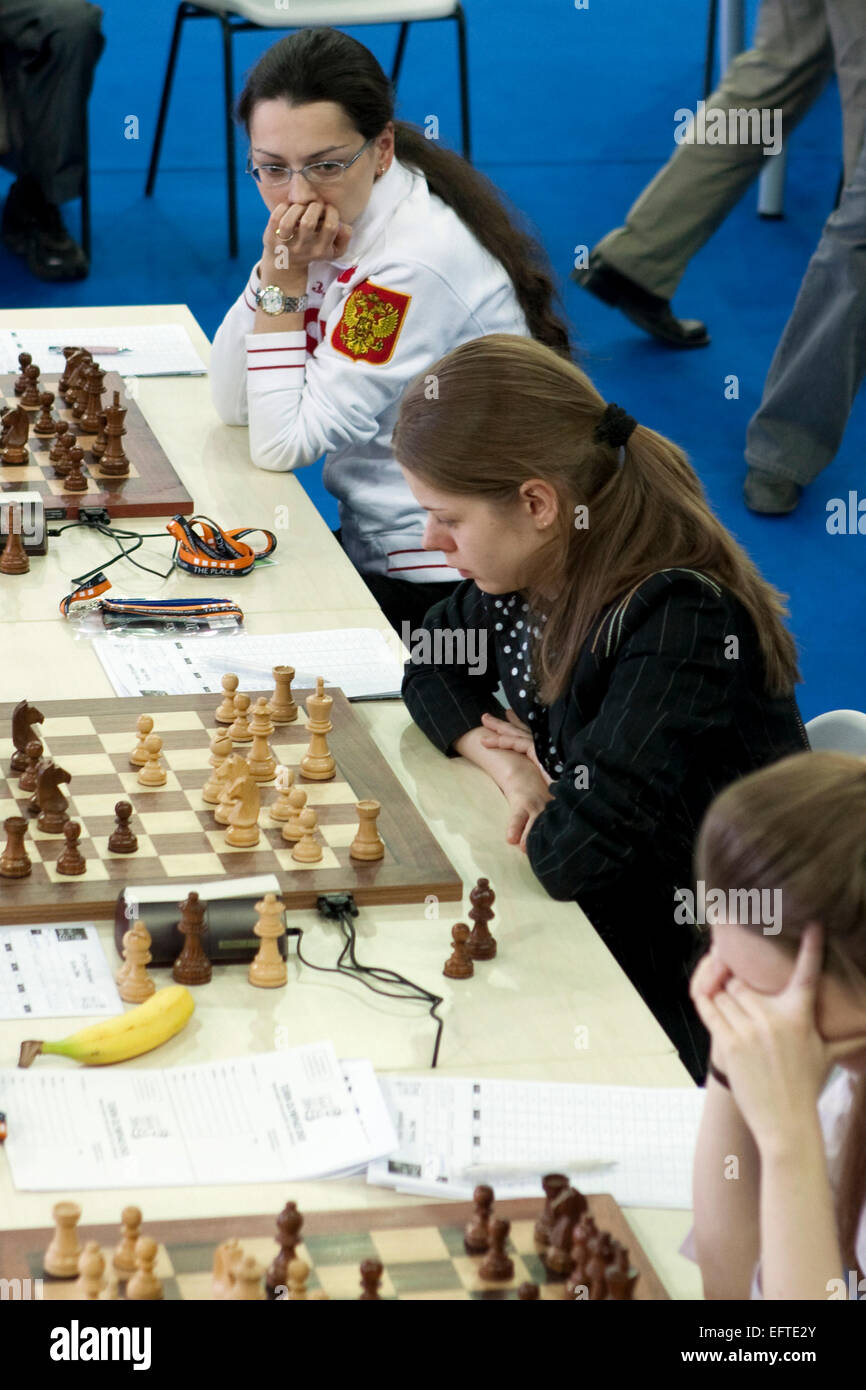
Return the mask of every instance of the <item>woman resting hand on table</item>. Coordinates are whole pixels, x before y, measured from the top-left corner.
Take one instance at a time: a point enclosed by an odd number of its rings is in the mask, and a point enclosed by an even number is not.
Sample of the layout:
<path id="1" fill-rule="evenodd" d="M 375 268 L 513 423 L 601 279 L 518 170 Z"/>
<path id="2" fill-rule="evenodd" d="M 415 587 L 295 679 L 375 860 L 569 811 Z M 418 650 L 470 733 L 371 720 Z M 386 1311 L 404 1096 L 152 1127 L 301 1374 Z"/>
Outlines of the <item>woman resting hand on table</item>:
<path id="1" fill-rule="evenodd" d="M 712 804 L 699 835 L 695 874 L 706 886 L 713 945 L 692 976 L 691 996 L 711 1036 L 711 1069 L 695 1158 L 693 1242 L 687 1237 L 685 1253 L 697 1256 L 707 1298 L 837 1299 L 866 1294 L 866 1241 L 866 881 L 863 870 L 863 826 L 866 821 L 866 765 L 851 756 L 823 752 L 796 754 L 731 786 Z M 837 1062 L 842 1069 L 825 1085 Z"/>
<path id="2" fill-rule="evenodd" d="M 325 454 L 323 485 L 339 500 L 341 543 L 397 631 L 420 622 L 429 607 L 453 587 L 459 577 L 444 555 L 422 551 L 424 518 L 392 454 L 391 437 L 402 390 L 432 359 L 462 342 L 493 331 L 532 335 L 568 357 L 569 331 L 552 310 L 553 284 L 544 252 L 510 217 L 492 184 L 463 159 L 407 123 L 395 120 L 392 86 L 373 55 L 352 37 L 331 28 L 303 29 L 275 43 L 252 69 L 237 107 L 250 142 L 248 166 L 268 211 L 261 260 L 216 334 L 209 367 L 215 409 L 227 424 L 249 425 L 251 459 L 258 468 L 284 473 L 314 463 Z"/>
<path id="3" fill-rule="evenodd" d="M 423 545 L 443 552 L 465 581 L 430 613 L 412 643 L 402 692 L 413 718 L 443 753 L 463 756 L 488 773 L 505 798 L 504 832 L 554 899 L 577 900 L 667 1031 L 693 1075 L 704 1076 L 709 1039 L 687 991 L 696 945 L 694 931 L 677 911 L 677 891 L 691 884 L 694 835 L 706 808 L 721 787 L 760 766 L 808 745 L 792 691 L 798 676 L 794 644 L 783 624 L 781 600 L 709 510 L 697 477 L 677 446 L 604 401 L 581 370 L 532 339 L 496 334 L 460 345 L 411 384 L 402 400 L 393 446 L 410 488 L 428 517 Z M 496 698 L 501 683 L 509 710 Z"/>

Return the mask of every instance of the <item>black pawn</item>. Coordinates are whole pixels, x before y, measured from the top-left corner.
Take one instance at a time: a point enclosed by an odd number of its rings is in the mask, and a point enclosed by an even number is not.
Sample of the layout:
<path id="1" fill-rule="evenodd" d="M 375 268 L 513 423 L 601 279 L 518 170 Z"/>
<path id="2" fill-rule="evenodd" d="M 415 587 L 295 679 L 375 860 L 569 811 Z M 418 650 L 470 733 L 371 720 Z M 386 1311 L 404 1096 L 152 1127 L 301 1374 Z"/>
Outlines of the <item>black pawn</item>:
<path id="1" fill-rule="evenodd" d="M 86 863 L 77 843 L 81 833 L 80 823 L 69 821 L 65 824 L 63 832 L 66 844 L 58 859 L 56 867 L 58 872 L 63 874 L 72 875 L 83 873 L 86 868 Z"/>
<path id="2" fill-rule="evenodd" d="M 108 845 L 109 851 L 113 853 L 133 853 L 137 851 L 138 845 L 137 837 L 128 825 L 132 812 L 132 807 L 129 802 L 121 800 L 115 806 L 116 827 L 109 838 Z"/>

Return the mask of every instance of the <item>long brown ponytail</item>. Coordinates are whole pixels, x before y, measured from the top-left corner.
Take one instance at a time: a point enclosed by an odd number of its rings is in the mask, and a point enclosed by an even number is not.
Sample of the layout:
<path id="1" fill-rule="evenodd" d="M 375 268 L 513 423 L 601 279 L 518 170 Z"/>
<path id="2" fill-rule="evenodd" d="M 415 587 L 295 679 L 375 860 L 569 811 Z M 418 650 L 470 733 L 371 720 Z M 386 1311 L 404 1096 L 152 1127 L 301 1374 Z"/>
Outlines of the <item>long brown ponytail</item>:
<path id="1" fill-rule="evenodd" d="M 394 121 L 396 159 L 422 173 L 431 192 L 451 207 L 481 244 L 507 271 L 532 336 L 566 358 L 571 352 L 568 328 L 552 307 L 556 296 L 548 260 L 538 241 L 520 224 L 520 213 L 507 207 L 492 182 L 453 152 L 426 138 L 421 130 L 403 121 Z M 236 116 L 248 132 L 253 109 L 259 101 L 282 98 L 295 105 L 332 101 L 342 107 L 358 132 L 366 139 L 377 137 L 394 117 L 393 87 L 372 53 L 352 37 L 331 28 L 303 29 L 278 41 L 262 55 L 249 74 L 236 106 Z"/>

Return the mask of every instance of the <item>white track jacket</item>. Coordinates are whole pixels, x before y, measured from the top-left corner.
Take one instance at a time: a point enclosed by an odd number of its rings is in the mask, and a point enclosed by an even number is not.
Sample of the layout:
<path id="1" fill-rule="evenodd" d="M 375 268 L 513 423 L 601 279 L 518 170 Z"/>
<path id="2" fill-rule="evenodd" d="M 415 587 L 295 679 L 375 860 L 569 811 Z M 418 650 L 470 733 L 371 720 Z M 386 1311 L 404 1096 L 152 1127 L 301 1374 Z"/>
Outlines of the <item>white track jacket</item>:
<path id="1" fill-rule="evenodd" d="M 375 184 L 341 262 L 314 262 L 309 265 L 304 332 L 253 334 L 258 267 L 216 333 L 210 363 L 211 396 L 223 422 L 249 426 L 250 454 L 255 466 L 277 472 L 293 471 L 327 455 L 322 481 L 338 500 L 344 547 L 358 570 L 415 581 L 459 580 L 443 553 L 420 549 L 426 514 L 418 507 L 390 450 L 402 391 L 414 377 L 463 341 L 498 332 L 528 335 L 529 330 L 509 276 L 499 262 L 487 253 L 453 210 L 433 194 L 420 174 L 396 161 Z"/>

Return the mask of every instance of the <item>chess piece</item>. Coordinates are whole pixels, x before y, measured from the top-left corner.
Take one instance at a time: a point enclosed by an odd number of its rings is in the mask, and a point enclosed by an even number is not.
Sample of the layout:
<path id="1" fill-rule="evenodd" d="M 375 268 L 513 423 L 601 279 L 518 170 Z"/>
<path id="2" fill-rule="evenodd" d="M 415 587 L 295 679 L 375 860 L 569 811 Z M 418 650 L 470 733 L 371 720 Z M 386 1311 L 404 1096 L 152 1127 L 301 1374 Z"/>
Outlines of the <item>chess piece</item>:
<path id="1" fill-rule="evenodd" d="M 229 793 L 235 782 L 242 777 L 246 777 L 248 772 L 245 759 L 242 754 L 231 753 L 215 774 L 215 779 L 220 789 L 220 799 L 214 810 L 214 818 L 218 824 L 228 826 L 230 817 L 233 808 Z"/>
<path id="2" fill-rule="evenodd" d="M 58 391 L 66 404 L 74 411 L 76 404 L 78 387 L 83 370 L 90 365 L 93 359 L 91 353 L 86 348 L 77 348 L 68 359 L 67 368 L 58 385 Z"/>
<path id="3" fill-rule="evenodd" d="M 269 988 L 281 986 L 287 984 L 287 965 L 280 953 L 277 943 L 286 931 L 284 919 L 284 903 L 272 893 L 267 893 L 261 901 L 256 904 L 258 919 L 253 929 L 255 935 L 260 938 L 261 944 L 256 956 L 250 965 L 248 974 L 249 982 L 256 986 Z"/>
<path id="4" fill-rule="evenodd" d="M 262 1284 L 263 1268 L 253 1255 L 246 1255 L 232 1267 L 233 1281 L 232 1286 L 227 1296 L 230 1300 L 247 1301 L 265 1300 L 265 1294 Z"/>
<path id="5" fill-rule="evenodd" d="M 93 1241 L 87 1243 L 79 1260 L 78 1269 L 79 1276 L 75 1288 L 75 1297 L 82 1301 L 98 1299 L 106 1286 L 104 1275 L 106 1262 L 97 1242 Z"/>
<path id="6" fill-rule="evenodd" d="M 40 414 L 33 426 L 33 433 L 41 437 L 54 437 L 56 420 L 52 414 L 51 407 L 55 398 L 53 393 L 47 391 L 40 394 Z"/>
<path id="7" fill-rule="evenodd" d="M 292 694 L 291 685 L 295 675 L 295 669 L 287 665 L 279 665 L 274 667 L 272 672 L 275 683 L 275 691 L 267 707 L 273 722 L 278 725 L 295 722 L 298 717 L 298 709 Z"/>
<path id="8" fill-rule="evenodd" d="M 311 808 L 304 808 L 298 818 L 301 829 L 301 837 L 294 846 L 292 852 L 293 860 L 303 863 L 316 863 L 324 857 L 322 847 L 315 837 L 315 832 L 317 825 L 317 819 L 316 812 Z M 284 827 L 283 834 L 284 836 L 288 827 Z"/>
<path id="9" fill-rule="evenodd" d="M 286 1285 L 288 1268 L 300 1243 L 300 1234 L 303 1223 L 303 1217 L 294 1201 L 288 1201 L 277 1218 L 275 1236 L 280 1248 L 269 1268 L 266 1277 L 266 1287 L 272 1297 L 276 1289 Z"/>
<path id="10" fill-rule="evenodd" d="M 490 1226 L 494 1195 L 493 1189 L 486 1185 L 479 1185 L 474 1189 L 473 1196 L 475 1207 L 475 1213 L 465 1227 L 464 1236 L 464 1244 L 468 1253 L 474 1255 L 486 1253 L 490 1246 Z"/>
<path id="11" fill-rule="evenodd" d="M 232 755 L 232 744 L 230 736 L 223 730 L 217 732 L 211 739 L 211 761 L 214 771 L 204 785 L 201 791 L 202 799 L 207 803 L 213 805 L 219 805 L 223 788 L 220 771 L 226 760 Z"/>
<path id="12" fill-rule="evenodd" d="M 606 1269 L 613 1256 L 612 1241 L 608 1233 L 598 1233 L 587 1243 L 588 1259 L 585 1267 L 589 1290 L 589 1301 L 604 1301 L 607 1296 Z"/>
<path id="13" fill-rule="evenodd" d="M 499 1219 L 492 1222 L 489 1229 L 490 1247 L 488 1252 L 478 1269 L 478 1277 L 489 1282 L 509 1281 L 514 1276 L 514 1264 L 505 1248 L 510 1232 L 510 1221 Z"/>
<path id="14" fill-rule="evenodd" d="M 29 804 L 38 806 L 40 812 L 36 822 L 37 828 L 44 833 L 53 834 L 62 834 L 68 821 L 68 801 L 60 789 L 60 783 L 70 784 L 70 773 L 55 765 L 52 759 L 48 758 L 40 761 L 36 771 L 36 788 L 35 793 Z"/>
<path id="15" fill-rule="evenodd" d="M 105 409 L 106 421 L 105 433 L 107 442 L 100 461 L 100 471 L 102 475 L 113 478 L 126 477 L 129 472 L 129 461 L 123 449 L 121 438 L 126 432 L 123 422 L 127 413 L 125 407 L 120 406 L 120 393 L 116 389 L 113 393 L 113 402 Z"/>
<path id="16" fill-rule="evenodd" d="M 79 1260 L 82 1254 L 82 1248 L 79 1242 L 76 1228 L 81 1216 L 81 1207 L 71 1202 L 58 1202 L 52 1209 L 52 1216 L 55 1222 L 56 1229 L 43 1261 L 45 1273 L 56 1278 L 71 1278 L 77 1275 Z"/>
<path id="17" fill-rule="evenodd" d="M 98 419 L 98 431 L 90 446 L 91 457 L 97 466 L 105 451 L 107 444 L 107 416 L 105 412 L 101 412 Z"/>
<path id="18" fill-rule="evenodd" d="M 538 1300 L 540 1296 L 539 1286 L 533 1282 L 525 1281 L 518 1286 L 517 1296 L 519 1301 L 531 1301 Z"/>
<path id="19" fill-rule="evenodd" d="M 135 748 L 129 753 L 129 762 L 134 766 L 142 767 L 148 762 L 148 756 L 145 745 L 146 738 L 152 732 L 154 723 L 153 718 L 145 714 L 141 714 L 136 721 L 137 741 Z"/>
<path id="20" fill-rule="evenodd" d="M 248 694 L 241 692 L 235 696 L 236 717 L 229 731 L 232 741 L 236 743 L 250 743 L 254 740 L 250 730 L 247 713 L 251 700 Z"/>
<path id="21" fill-rule="evenodd" d="M 68 452 L 68 459 L 71 465 L 64 478 L 64 492 L 83 492 L 88 490 L 88 482 L 82 470 L 83 450 L 77 445 L 70 448 Z"/>
<path id="22" fill-rule="evenodd" d="M 302 775 L 309 780 L 330 780 L 335 776 L 336 763 L 329 749 L 326 736 L 333 728 L 329 718 L 334 698 L 324 693 L 324 677 L 317 677 L 317 691 L 306 699 L 306 705 L 308 716 L 308 730 L 312 738 L 307 751 L 301 760 L 300 767 Z"/>
<path id="23" fill-rule="evenodd" d="M 136 1004 L 142 1003 L 155 992 L 155 983 L 145 970 L 152 958 L 150 950 L 151 937 L 143 922 L 138 921 L 124 934 L 122 946 L 125 965 L 119 973 L 123 976 L 118 982 L 120 997 L 124 1002 Z"/>
<path id="24" fill-rule="evenodd" d="M 75 441 L 75 436 L 68 421 L 61 419 L 56 422 L 54 428 L 55 441 L 50 448 L 48 455 L 49 460 L 54 466 L 55 476 L 64 477 L 71 467 L 71 462 L 69 458 L 69 451 Z"/>
<path id="25" fill-rule="evenodd" d="M 124 1208 L 121 1214 L 121 1239 L 115 1250 L 112 1260 L 113 1267 L 123 1279 L 134 1273 L 136 1268 L 135 1248 L 141 1232 L 142 1216 L 141 1210 L 133 1205 Z"/>
<path id="26" fill-rule="evenodd" d="M 86 869 L 86 862 L 78 847 L 77 842 L 81 833 L 81 825 L 77 822 L 68 820 L 62 829 L 67 843 L 57 861 L 56 868 L 58 873 L 69 876 L 83 874 Z"/>
<path id="27" fill-rule="evenodd" d="M 20 530 L 20 519 L 17 523 L 13 514 L 15 509 L 10 506 L 9 519 L 9 528 L 0 560 L 0 573 L 7 575 L 16 575 L 28 573 L 30 569 L 30 560 L 24 548 Z"/>
<path id="28" fill-rule="evenodd" d="M 558 1194 L 570 1186 L 569 1178 L 563 1174 L 554 1173 L 546 1175 L 542 1178 L 542 1187 L 545 1194 L 545 1204 L 542 1214 L 535 1224 L 534 1231 L 534 1241 L 536 1250 L 541 1252 L 550 1244 L 553 1214 L 553 1204 Z"/>
<path id="29" fill-rule="evenodd" d="M 144 739 L 144 747 L 147 757 L 147 762 L 140 768 L 137 779 L 140 784 L 145 786 L 156 787 L 165 785 L 167 781 L 167 773 L 160 760 L 160 754 L 162 747 L 162 740 L 158 735 L 151 733 Z"/>
<path id="30" fill-rule="evenodd" d="M 95 362 L 90 365 L 85 374 L 85 379 L 83 409 L 80 420 L 80 426 L 83 433 L 87 435 L 96 435 L 100 427 L 100 417 L 102 413 L 102 396 L 104 388 L 103 383 L 106 372 Z"/>
<path id="31" fill-rule="evenodd" d="M 21 396 L 27 387 L 26 368 L 32 363 L 32 355 L 26 352 L 18 353 L 18 359 L 20 370 L 20 375 L 16 378 L 13 389 L 16 396 Z"/>
<path id="32" fill-rule="evenodd" d="M 30 410 L 38 409 L 40 402 L 39 378 L 41 370 L 37 364 L 32 363 L 24 369 L 25 388 L 22 394 L 20 403 L 23 408 Z"/>
<path id="33" fill-rule="evenodd" d="M 293 844 L 300 840 L 303 834 L 303 828 L 300 822 L 300 816 L 306 804 L 307 798 L 307 793 L 301 786 L 293 786 L 289 792 L 287 799 L 292 811 L 290 819 L 283 825 L 282 838 L 289 843 Z"/>
<path id="34" fill-rule="evenodd" d="M 453 952 L 446 962 L 442 973 L 451 979 L 464 979 L 472 977 L 474 973 L 474 964 L 468 953 L 467 945 L 470 933 L 468 926 L 463 923 L 457 923 L 452 928 L 452 934 Z"/>
<path id="35" fill-rule="evenodd" d="M 7 411 L 3 418 L 3 444 L 0 459 L 5 466 L 22 466 L 28 464 L 29 452 L 26 447 L 30 432 L 30 421 L 26 410 L 20 405 Z"/>
<path id="36" fill-rule="evenodd" d="M 288 1299 L 291 1301 L 306 1300 L 308 1296 L 306 1286 L 310 1271 L 309 1263 L 301 1259 L 294 1259 L 289 1263 L 287 1272 L 288 1278 Z"/>
<path id="37" fill-rule="evenodd" d="M 108 840 L 108 850 L 112 853 L 130 854 L 136 852 L 138 848 L 138 842 L 137 837 L 130 827 L 129 822 L 132 812 L 132 804 L 122 799 L 115 804 L 115 828 Z"/>
<path id="38" fill-rule="evenodd" d="M 42 742 L 35 736 L 28 741 L 25 750 L 25 755 L 27 759 L 27 765 L 18 780 L 18 785 L 21 790 L 32 792 L 36 790 L 36 773 L 44 751 Z"/>
<path id="39" fill-rule="evenodd" d="M 587 1265 L 589 1258 L 589 1243 L 594 1233 L 594 1225 L 588 1224 L 584 1217 L 574 1227 L 571 1248 L 571 1259 L 572 1267 L 565 1285 L 565 1297 L 571 1300 L 588 1300 L 590 1295 Z"/>
<path id="40" fill-rule="evenodd" d="M 224 692 L 224 696 L 214 715 L 215 722 L 223 724 L 233 724 L 237 713 L 235 706 L 235 694 L 239 682 L 237 675 L 227 674 L 222 677 L 221 684 Z"/>
<path id="41" fill-rule="evenodd" d="M 268 714 L 266 697 L 262 696 L 257 700 L 250 724 L 252 739 L 252 746 L 246 760 L 249 771 L 256 782 L 265 783 L 273 781 L 276 774 L 276 760 L 271 752 L 268 742 L 268 736 L 275 730 Z"/>
<path id="42" fill-rule="evenodd" d="M 497 952 L 497 943 L 489 931 L 488 924 L 493 916 L 492 905 L 495 900 L 495 894 L 489 885 L 488 879 L 480 878 L 470 894 L 470 900 L 473 905 L 468 915 L 474 924 L 468 943 L 469 953 L 473 960 L 488 960 L 494 958 Z"/>
<path id="43" fill-rule="evenodd" d="M 240 1261 L 242 1257 L 242 1250 L 236 1238 L 219 1243 L 214 1253 L 212 1281 L 213 1294 L 215 1299 L 227 1299 L 234 1282 L 233 1269 Z"/>
<path id="44" fill-rule="evenodd" d="M 178 929 L 184 937 L 184 945 L 173 966 L 173 977 L 176 983 L 188 986 L 195 986 L 210 982 L 212 975 L 212 965 L 205 952 L 202 939 L 206 930 L 204 918 L 206 905 L 201 902 L 197 893 L 193 890 L 180 906 L 181 917 L 178 923 Z"/>
<path id="45" fill-rule="evenodd" d="M 626 1301 L 633 1300 L 635 1287 L 639 1276 L 638 1271 L 630 1266 L 628 1250 L 619 1244 L 615 1251 L 613 1262 L 606 1269 L 607 1297 L 608 1301 Z"/>
<path id="46" fill-rule="evenodd" d="M 269 808 L 269 815 L 273 820 L 283 823 L 289 820 L 292 814 L 292 809 L 289 794 L 294 784 L 294 772 L 286 766 L 278 765 L 276 773 L 278 796 Z"/>
<path id="47" fill-rule="evenodd" d="M 229 826 L 225 836 L 226 843 L 235 848 L 251 848 L 258 844 L 260 837 L 258 822 L 261 805 L 259 786 L 246 770 L 230 787 L 227 795 L 229 803 L 233 803 L 229 816 Z"/>
<path id="48" fill-rule="evenodd" d="M 31 731 L 34 723 L 43 723 L 44 717 L 38 709 L 26 700 L 21 700 L 14 708 L 12 714 L 12 739 L 15 750 L 10 761 L 10 773 L 21 773 L 28 765 L 25 751 L 27 743 L 33 735 Z"/>
<path id="49" fill-rule="evenodd" d="M 384 1267 L 381 1261 L 375 1258 L 365 1258 L 360 1265 L 361 1284 L 362 1290 L 358 1301 L 380 1301 L 379 1287 L 384 1273 Z"/>
<path id="50" fill-rule="evenodd" d="M 350 857 L 359 861 L 375 861 L 384 857 L 385 850 L 384 843 L 378 833 L 377 826 L 377 819 L 380 813 L 380 803 L 372 798 L 357 803 L 356 808 L 359 819 L 359 828 L 355 838 L 350 847 L 349 852 Z"/>
<path id="51" fill-rule="evenodd" d="M 572 1270 L 573 1264 L 572 1249 L 574 1228 L 588 1210 L 586 1198 L 574 1188 L 568 1187 L 561 1191 L 551 1203 L 551 1234 L 550 1243 L 543 1257 L 548 1272 L 552 1278 L 566 1278 Z"/>
<path id="52" fill-rule="evenodd" d="M 25 818 L 16 816 L 4 819 L 4 828 L 7 838 L 6 845 L 0 861 L 0 876 L 7 878 L 21 878 L 30 874 L 32 868 L 31 861 L 24 847 L 24 839 L 28 824 Z"/>
<path id="53" fill-rule="evenodd" d="M 136 1270 L 128 1282 L 126 1290 L 126 1299 L 134 1301 L 154 1301 L 164 1297 L 161 1280 L 154 1275 L 154 1268 L 158 1253 L 157 1241 L 142 1235 L 136 1243 L 135 1250 Z"/>

